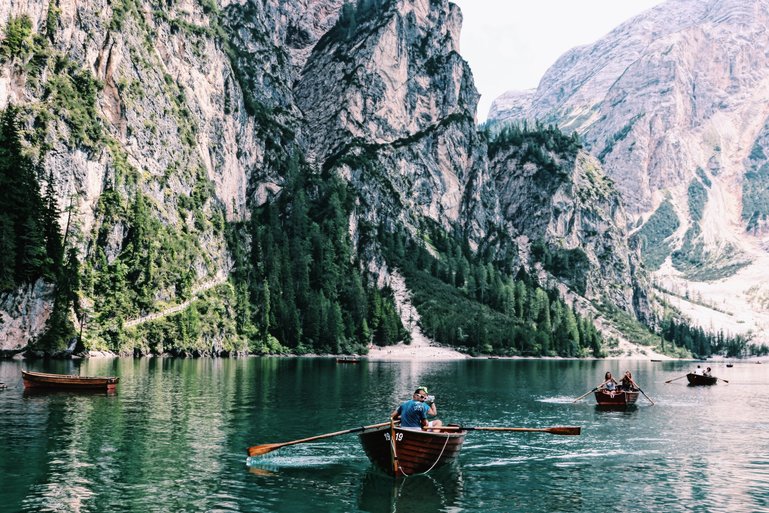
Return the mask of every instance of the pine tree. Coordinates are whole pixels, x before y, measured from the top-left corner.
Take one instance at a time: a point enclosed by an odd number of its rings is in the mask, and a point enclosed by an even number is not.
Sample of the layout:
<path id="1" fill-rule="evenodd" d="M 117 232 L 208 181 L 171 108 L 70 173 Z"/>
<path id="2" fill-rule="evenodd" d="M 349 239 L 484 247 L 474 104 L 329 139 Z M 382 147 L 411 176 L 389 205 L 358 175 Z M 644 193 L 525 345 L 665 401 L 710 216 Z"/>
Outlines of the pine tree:
<path id="1" fill-rule="evenodd" d="M 53 181 L 53 174 L 51 171 L 46 186 L 46 193 L 43 201 L 44 205 L 42 220 L 46 251 L 49 263 L 48 268 L 49 275 L 53 276 L 57 276 L 63 264 L 64 251 L 59 222 L 60 214 L 56 200 Z"/>

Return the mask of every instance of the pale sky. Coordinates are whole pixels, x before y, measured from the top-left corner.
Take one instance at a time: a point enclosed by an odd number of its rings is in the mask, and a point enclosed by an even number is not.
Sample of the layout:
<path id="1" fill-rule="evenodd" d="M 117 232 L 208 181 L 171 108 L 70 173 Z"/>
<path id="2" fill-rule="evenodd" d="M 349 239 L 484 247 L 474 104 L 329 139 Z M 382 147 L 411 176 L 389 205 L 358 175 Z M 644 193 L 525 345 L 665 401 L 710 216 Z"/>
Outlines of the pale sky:
<path id="1" fill-rule="evenodd" d="M 536 88 L 545 71 L 564 53 L 573 47 L 595 42 L 623 22 L 663 2 L 663 0 L 451 0 L 461 8 L 464 19 L 460 43 L 460 53 L 471 67 L 476 86 L 481 95 L 477 118 L 479 123 L 485 120 L 493 100 L 508 90 Z"/>

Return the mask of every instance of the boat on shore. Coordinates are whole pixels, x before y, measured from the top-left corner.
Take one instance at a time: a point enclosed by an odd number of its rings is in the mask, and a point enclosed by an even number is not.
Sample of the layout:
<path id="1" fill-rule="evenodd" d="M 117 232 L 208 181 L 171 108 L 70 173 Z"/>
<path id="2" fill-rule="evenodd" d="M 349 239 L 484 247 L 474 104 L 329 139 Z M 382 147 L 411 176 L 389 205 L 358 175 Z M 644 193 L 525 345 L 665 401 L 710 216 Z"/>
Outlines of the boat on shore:
<path id="1" fill-rule="evenodd" d="M 639 391 L 611 390 L 602 389 L 595 391 L 595 397 L 598 406 L 603 407 L 626 407 L 635 405 L 639 395 Z"/>
<path id="2" fill-rule="evenodd" d="M 120 378 L 109 376 L 104 377 L 98 376 L 93 377 L 87 376 L 56 374 L 27 371 L 22 370 L 22 376 L 25 389 L 40 389 L 44 388 L 51 389 L 90 390 L 103 390 L 109 392 L 114 392 Z"/>
<path id="3" fill-rule="evenodd" d="M 464 442 L 467 430 L 457 428 L 453 430 L 443 431 L 439 429 L 428 431 L 397 427 L 385 426 L 366 430 L 360 433 L 360 440 L 366 454 L 373 464 L 381 470 L 394 477 L 407 476 L 426 473 L 455 461 L 459 455 Z"/>
<path id="4" fill-rule="evenodd" d="M 688 373 L 686 376 L 690 386 L 705 386 L 716 385 L 718 378 L 714 376 L 706 376 L 692 373 Z"/>
<path id="5" fill-rule="evenodd" d="M 355 364 L 360 362 L 360 358 L 351 356 L 342 356 L 336 358 L 336 362 L 339 363 L 351 363 Z"/>

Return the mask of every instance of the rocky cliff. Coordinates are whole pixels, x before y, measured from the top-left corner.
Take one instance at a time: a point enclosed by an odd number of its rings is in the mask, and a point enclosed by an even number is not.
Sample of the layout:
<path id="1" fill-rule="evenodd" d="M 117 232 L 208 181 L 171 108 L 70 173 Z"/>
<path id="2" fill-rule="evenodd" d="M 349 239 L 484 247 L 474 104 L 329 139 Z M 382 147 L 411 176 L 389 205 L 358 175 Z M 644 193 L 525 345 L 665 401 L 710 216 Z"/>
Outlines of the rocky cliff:
<path id="1" fill-rule="evenodd" d="M 769 42 L 765 28 L 769 15 L 769 2 L 736 0 L 670 0 L 622 24 L 597 42 L 568 51 L 548 70 L 535 91 L 508 93 L 495 101 L 490 117 L 496 121 L 534 119 L 556 123 L 566 131 L 577 130 L 614 182 L 638 225 L 651 221 L 636 233 L 652 268 L 662 267 L 658 276 L 668 290 L 697 290 L 709 305 L 739 299 L 735 313 L 746 306 L 757 316 L 747 324 L 749 330 L 765 331 L 767 312 L 755 296 L 764 297 L 766 290 L 752 291 L 757 268 L 766 268 L 766 221 L 769 205 L 766 195 L 766 128 L 769 115 L 769 69 L 764 50 Z M 730 284 L 707 284 L 727 277 Z"/>
<path id="2" fill-rule="evenodd" d="M 88 348 L 162 350 L 155 340 L 170 338 L 165 315 L 188 315 L 185 326 L 195 326 L 197 352 L 247 351 L 250 335 L 241 322 L 242 312 L 270 308 L 248 302 L 232 273 L 249 274 L 246 255 L 263 250 L 242 233 L 253 211 L 280 197 L 295 161 L 308 176 L 341 176 L 355 192 L 348 233 L 365 272 L 386 275 L 388 267 L 375 242 L 358 237 L 361 224 L 385 231 L 403 228 L 418 241 L 429 225 L 466 240 L 472 251 L 481 249 L 530 268 L 531 241 L 540 241 L 546 250 L 578 253 L 579 266 L 567 274 L 554 267 L 542 271 L 565 291 L 590 300 L 608 298 L 630 314 L 645 320 L 649 311 L 616 196 L 597 163 L 581 153 L 558 163 L 559 180 L 538 180 L 543 171 L 521 161 L 511 147 L 489 161 L 487 135 L 476 130 L 474 115 L 478 97 L 469 68 L 457 48 L 462 13 L 447 0 L 363 0 L 354 5 L 339 0 L 123 2 L 11 1 L 0 6 L 0 24 L 8 27 L 0 67 L 0 107 L 20 106 L 27 152 L 39 159 L 53 183 L 67 244 L 79 259 L 80 288 L 68 316 L 85 331 Z M 2 348 L 21 348 L 41 334 L 43 323 L 23 321 L 31 311 L 12 304 L 53 304 L 51 289 L 41 286 L 4 293 Z M 269 301 L 269 291 L 259 289 L 258 296 Z"/>

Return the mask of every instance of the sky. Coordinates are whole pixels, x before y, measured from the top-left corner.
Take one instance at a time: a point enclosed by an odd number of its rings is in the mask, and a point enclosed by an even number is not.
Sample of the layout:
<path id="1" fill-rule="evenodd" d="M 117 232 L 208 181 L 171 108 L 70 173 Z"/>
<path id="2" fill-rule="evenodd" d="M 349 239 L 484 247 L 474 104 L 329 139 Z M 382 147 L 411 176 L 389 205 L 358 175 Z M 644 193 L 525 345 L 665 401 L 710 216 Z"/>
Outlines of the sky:
<path id="1" fill-rule="evenodd" d="M 564 53 L 573 47 L 595 42 L 623 22 L 663 2 L 659 0 L 451 0 L 461 8 L 464 18 L 460 42 L 460 53 L 471 67 L 476 86 L 481 95 L 477 117 L 479 123 L 485 121 L 492 101 L 506 91 L 536 88 L 545 71 Z"/>

